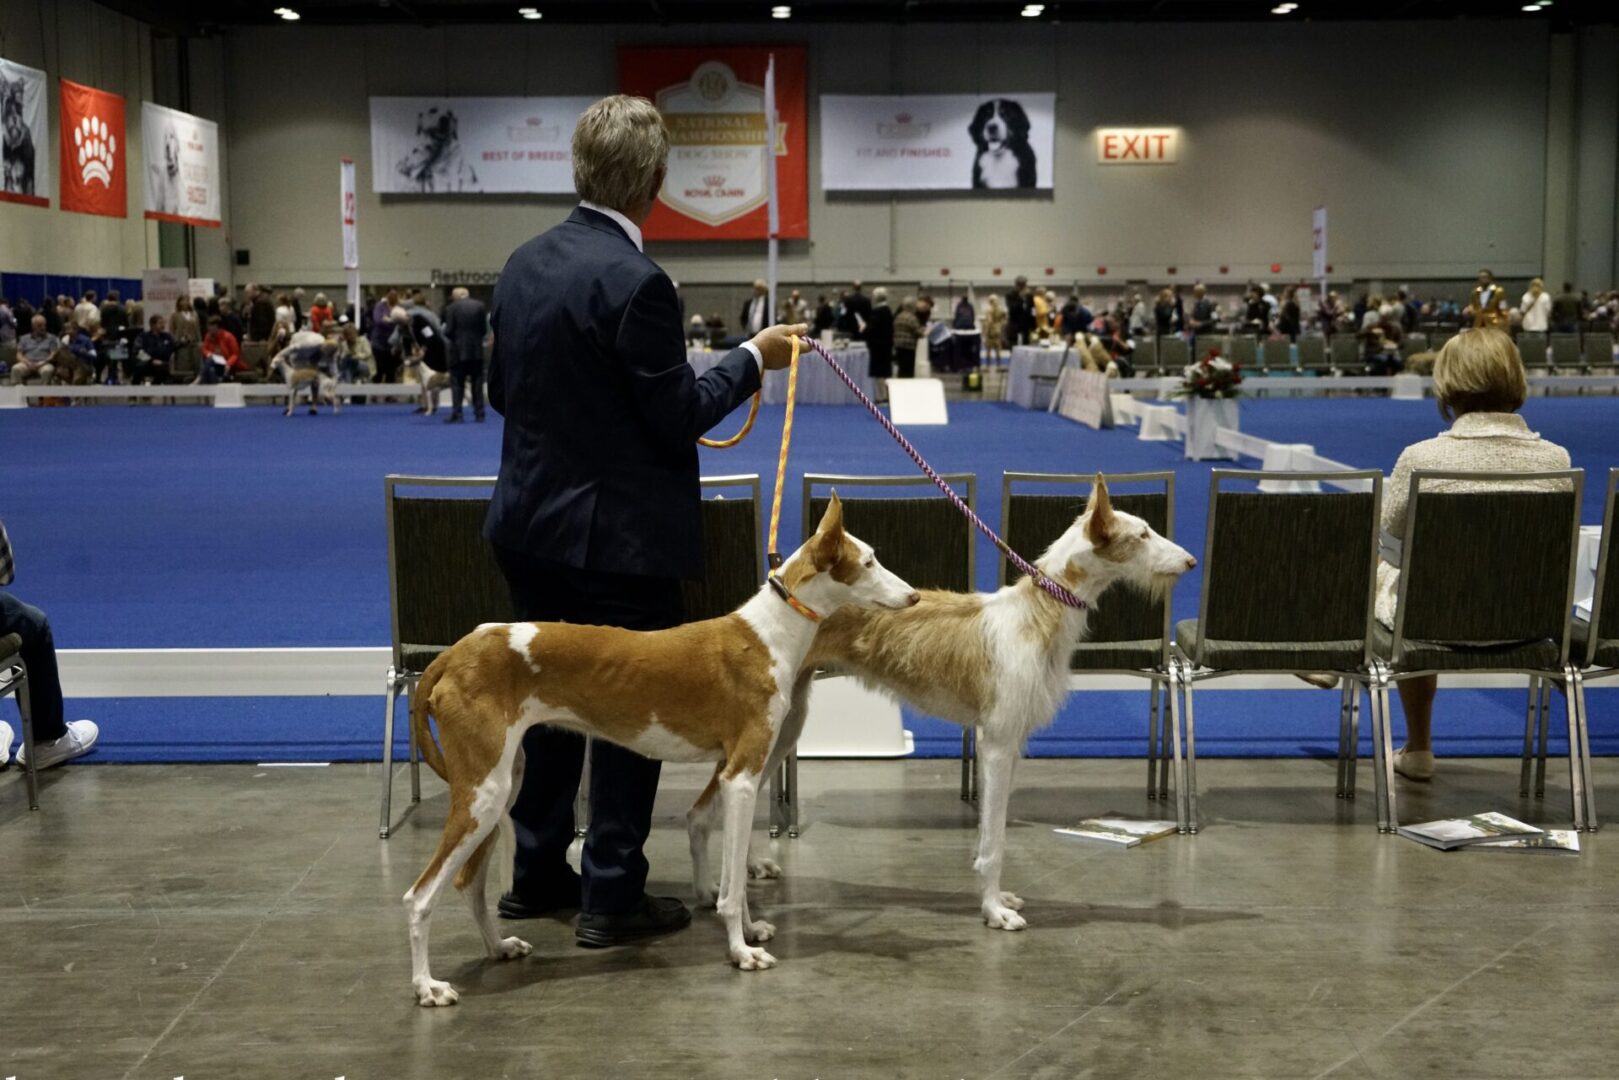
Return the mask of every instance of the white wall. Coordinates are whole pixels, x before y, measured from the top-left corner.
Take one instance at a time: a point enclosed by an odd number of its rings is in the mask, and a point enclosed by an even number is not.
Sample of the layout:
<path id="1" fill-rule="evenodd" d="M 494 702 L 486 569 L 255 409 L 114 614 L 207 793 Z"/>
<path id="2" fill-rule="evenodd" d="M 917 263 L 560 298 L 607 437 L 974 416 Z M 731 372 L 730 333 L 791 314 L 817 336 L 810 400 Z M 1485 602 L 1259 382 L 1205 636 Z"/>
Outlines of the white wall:
<path id="1" fill-rule="evenodd" d="M 50 161 L 49 209 L 0 202 L 0 270 L 103 276 L 139 277 L 141 269 L 157 265 L 158 246 L 156 225 L 143 220 L 141 100 L 150 97 L 152 66 L 149 37 L 143 25 L 85 0 L 3 0 L 0 4 L 0 57 L 47 71 L 47 146 L 39 149 Z M 120 135 L 126 147 L 128 216 L 121 219 L 65 212 L 59 208 L 59 76 L 125 97 L 125 131 Z"/>
<path id="2" fill-rule="evenodd" d="M 1545 240 L 1548 37 L 1542 22 L 1503 23 L 977 26 L 805 27 L 723 34 L 651 28 L 489 27 L 308 32 L 298 26 L 232 33 L 227 44 L 232 245 L 251 249 L 252 268 L 237 275 L 275 281 L 337 281 L 337 160 L 346 154 L 359 162 L 361 253 L 367 281 L 423 281 L 431 269 L 496 270 L 515 245 L 566 215 L 570 200 L 544 197 L 380 198 L 369 193 L 368 94 L 591 94 L 614 89 L 616 44 L 716 39 L 805 41 L 811 49 L 811 242 L 786 245 L 783 279 L 839 281 L 852 277 L 936 280 L 945 266 L 957 277 L 1055 269 L 1055 279 L 1153 277 L 1176 265 L 1179 279 L 1264 276 L 1279 261 L 1283 279 L 1308 274 L 1310 209 L 1329 206 L 1334 277 L 1414 278 L 1469 275 L 1482 264 L 1507 277 L 1539 272 Z M 1057 91 L 1060 129 L 1054 193 L 1021 198 L 827 196 L 818 189 L 814 95 L 820 92 Z M 1184 161 L 1173 167 L 1097 167 L 1092 128 L 1117 124 L 1175 124 L 1185 129 Z M 738 281 L 756 275 L 761 244 L 656 244 L 654 254 L 682 281 Z"/>

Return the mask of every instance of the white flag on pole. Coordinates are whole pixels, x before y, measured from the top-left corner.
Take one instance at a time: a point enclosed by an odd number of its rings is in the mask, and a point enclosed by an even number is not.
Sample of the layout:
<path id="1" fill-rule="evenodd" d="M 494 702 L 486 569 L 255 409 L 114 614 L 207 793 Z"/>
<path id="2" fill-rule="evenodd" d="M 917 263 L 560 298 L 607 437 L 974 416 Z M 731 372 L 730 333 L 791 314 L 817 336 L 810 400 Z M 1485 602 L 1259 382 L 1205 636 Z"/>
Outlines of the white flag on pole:
<path id="1" fill-rule="evenodd" d="M 347 300 L 358 318 L 360 301 L 355 176 L 353 159 L 343 158 L 340 167 L 341 211 L 343 258 L 346 282 Z"/>
<path id="2" fill-rule="evenodd" d="M 773 321 L 778 311 L 777 302 L 779 237 L 780 226 L 777 163 L 777 117 L 775 87 L 775 57 L 772 52 L 768 60 L 764 91 L 764 108 L 767 126 L 766 154 L 768 255 L 767 260 L 767 278 L 769 310 Z"/>

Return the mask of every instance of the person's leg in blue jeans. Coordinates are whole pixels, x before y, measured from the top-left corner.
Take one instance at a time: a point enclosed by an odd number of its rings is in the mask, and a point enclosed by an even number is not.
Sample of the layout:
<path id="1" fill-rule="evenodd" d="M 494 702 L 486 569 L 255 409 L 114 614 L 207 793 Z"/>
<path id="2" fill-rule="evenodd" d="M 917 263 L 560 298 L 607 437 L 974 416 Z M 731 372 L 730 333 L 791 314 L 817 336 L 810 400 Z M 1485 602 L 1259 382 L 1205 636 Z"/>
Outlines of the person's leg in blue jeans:
<path id="1" fill-rule="evenodd" d="M 27 668 L 29 696 L 36 744 L 52 742 L 67 734 L 62 696 L 51 629 L 45 615 L 41 610 L 18 600 L 8 593 L 0 591 L 0 635 L 19 633 L 23 643 L 20 656 Z"/>

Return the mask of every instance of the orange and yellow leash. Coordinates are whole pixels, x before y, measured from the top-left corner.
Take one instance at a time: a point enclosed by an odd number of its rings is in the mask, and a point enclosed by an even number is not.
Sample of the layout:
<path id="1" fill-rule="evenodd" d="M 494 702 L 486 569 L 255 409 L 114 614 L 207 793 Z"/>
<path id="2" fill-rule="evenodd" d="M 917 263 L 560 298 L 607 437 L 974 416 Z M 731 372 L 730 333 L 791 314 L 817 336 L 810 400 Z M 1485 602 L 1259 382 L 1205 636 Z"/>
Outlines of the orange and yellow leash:
<path id="1" fill-rule="evenodd" d="M 781 508 L 796 405 L 796 392 L 801 346 L 799 337 L 794 334 L 791 338 L 791 348 L 785 413 L 769 522 L 767 550 L 769 570 L 769 583 L 782 599 L 800 614 L 814 621 L 819 621 L 821 616 L 791 594 L 777 574 L 783 562 L 778 543 Z M 748 435 L 754 424 L 762 394 L 762 388 L 753 397 L 748 416 L 737 434 L 725 440 L 712 440 L 701 436 L 698 441 L 702 446 L 719 449 L 734 447 Z"/>

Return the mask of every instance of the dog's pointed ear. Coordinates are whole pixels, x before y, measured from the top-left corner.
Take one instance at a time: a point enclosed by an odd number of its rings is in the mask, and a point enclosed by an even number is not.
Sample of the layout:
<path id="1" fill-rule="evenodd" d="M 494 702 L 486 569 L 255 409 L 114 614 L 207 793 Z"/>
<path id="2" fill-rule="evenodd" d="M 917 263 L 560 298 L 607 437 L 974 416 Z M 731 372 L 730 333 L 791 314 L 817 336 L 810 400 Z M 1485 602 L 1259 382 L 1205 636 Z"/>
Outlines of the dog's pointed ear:
<path id="1" fill-rule="evenodd" d="M 1105 479 L 1102 474 L 1098 472 L 1087 506 L 1088 521 L 1086 527 L 1086 535 L 1094 547 L 1103 547 L 1108 543 L 1114 530 L 1115 520 Z"/>
<path id="2" fill-rule="evenodd" d="M 842 503 L 833 489 L 829 503 L 812 541 L 812 557 L 817 570 L 823 572 L 835 565 L 841 553 L 844 536 Z"/>

